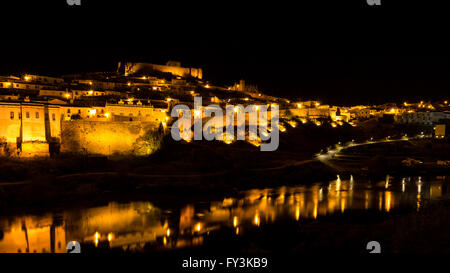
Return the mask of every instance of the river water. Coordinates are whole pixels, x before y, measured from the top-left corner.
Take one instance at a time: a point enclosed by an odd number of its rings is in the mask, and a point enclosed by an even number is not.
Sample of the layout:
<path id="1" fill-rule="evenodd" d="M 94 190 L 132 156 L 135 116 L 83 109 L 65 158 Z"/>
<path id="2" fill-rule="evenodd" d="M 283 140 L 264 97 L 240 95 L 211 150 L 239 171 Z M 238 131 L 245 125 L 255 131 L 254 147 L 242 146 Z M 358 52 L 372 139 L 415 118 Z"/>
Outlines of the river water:
<path id="1" fill-rule="evenodd" d="M 357 180 L 350 176 L 323 183 L 318 183 L 302 186 L 291 186 L 263 189 L 255 189 L 242 192 L 238 197 L 224 197 L 218 201 L 188 203 L 180 206 L 160 208 L 154 205 L 157 200 L 149 200 L 125 203 L 111 202 L 103 206 L 78 209 L 61 210 L 37 215 L 26 214 L 5 216 L 0 216 L 0 252 L 28 252 L 32 253 L 51 252 L 61 253 L 66 252 L 66 244 L 70 241 L 79 241 L 83 252 L 119 249 L 130 251 L 139 251 L 147 249 L 157 250 L 191 247 L 203 244 L 205 236 L 225 228 L 232 231 L 229 236 L 248 236 L 250 232 L 257 232 L 260 227 L 266 225 L 282 225 L 287 219 L 293 222 L 316 221 L 332 216 L 336 218 L 351 211 L 369 211 L 373 213 L 387 214 L 404 210 L 411 211 L 419 211 L 424 202 L 450 198 L 449 177 L 444 176 L 431 178 L 417 177 L 388 177 L 380 181 Z"/>

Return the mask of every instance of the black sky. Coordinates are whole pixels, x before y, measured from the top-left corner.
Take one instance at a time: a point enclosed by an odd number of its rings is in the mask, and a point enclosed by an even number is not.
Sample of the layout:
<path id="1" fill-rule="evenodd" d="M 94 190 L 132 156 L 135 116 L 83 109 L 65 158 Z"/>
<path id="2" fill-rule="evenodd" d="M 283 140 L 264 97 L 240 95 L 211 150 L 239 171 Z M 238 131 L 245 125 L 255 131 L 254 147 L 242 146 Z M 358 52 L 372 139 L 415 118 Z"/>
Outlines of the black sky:
<path id="1" fill-rule="evenodd" d="M 391 101 L 440 99 L 448 96 L 450 68 L 446 27 L 449 23 L 443 7 L 424 5 L 428 2 L 397 1 L 395 6 L 389 1 L 382 1 L 382 7 L 369 7 L 364 0 L 328 1 L 275 2 L 251 1 L 245 3 L 229 1 L 190 2 L 122 1 L 118 2 L 81 0 L 81 7 L 70 7 L 63 1 L 50 1 L 16 2 L 7 7 L 4 3 L 1 10 L 9 10 L 0 18 L 3 27 L 0 58 L 0 74 L 31 72 L 47 74 L 59 74 L 83 71 L 115 70 L 117 62 L 121 60 L 164 63 L 168 60 L 178 60 L 187 66 L 202 67 L 206 79 L 214 83 L 226 84 L 241 78 L 259 86 L 263 92 L 288 97 L 306 99 L 319 99 L 327 103 L 337 104 L 348 103 L 377 103 Z"/>

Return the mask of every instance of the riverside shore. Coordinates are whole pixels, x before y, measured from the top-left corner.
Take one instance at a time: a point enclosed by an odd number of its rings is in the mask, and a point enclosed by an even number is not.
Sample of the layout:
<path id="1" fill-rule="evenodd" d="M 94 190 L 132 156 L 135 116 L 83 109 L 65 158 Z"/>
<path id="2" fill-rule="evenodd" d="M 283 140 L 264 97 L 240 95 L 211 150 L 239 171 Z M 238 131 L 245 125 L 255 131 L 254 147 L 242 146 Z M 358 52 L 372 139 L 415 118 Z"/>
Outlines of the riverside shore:
<path id="1" fill-rule="evenodd" d="M 427 139 L 421 140 L 393 142 L 381 145 L 352 147 L 345 151 L 352 156 L 365 155 L 365 160 L 355 160 L 351 165 L 338 162 L 339 168 L 320 161 L 316 156 L 317 152 L 335 143 L 356 128 L 343 128 L 336 132 L 331 128 L 293 128 L 291 132 L 280 137 L 280 149 L 274 152 L 260 152 L 259 148 L 244 142 L 236 142 L 230 145 L 219 142 L 175 142 L 170 139 L 166 139 L 162 149 L 149 157 L 114 157 L 61 155 L 54 158 L 17 159 L 0 157 L 0 210 L 58 207 L 105 202 L 109 200 L 135 200 L 155 196 L 176 196 L 175 201 L 179 199 L 212 198 L 226 194 L 235 195 L 243 190 L 255 188 L 276 187 L 286 185 L 298 185 L 335 179 L 338 174 L 359 176 L 379 179 L 389 175 L 448 175 L 450 171 L 448 167 L 437 167 L 432 164 L 409 167 L 402 166 L 401 160 L 410 156 L 419 157 L 425 160 L 435 155 L 445 159 L 448 155 L 449 140 L 436 141 Z M 294 145 L 299 139 L 303 140 L 301 145 Z M 307 135 L 310 129 L 315 133 Z"/>

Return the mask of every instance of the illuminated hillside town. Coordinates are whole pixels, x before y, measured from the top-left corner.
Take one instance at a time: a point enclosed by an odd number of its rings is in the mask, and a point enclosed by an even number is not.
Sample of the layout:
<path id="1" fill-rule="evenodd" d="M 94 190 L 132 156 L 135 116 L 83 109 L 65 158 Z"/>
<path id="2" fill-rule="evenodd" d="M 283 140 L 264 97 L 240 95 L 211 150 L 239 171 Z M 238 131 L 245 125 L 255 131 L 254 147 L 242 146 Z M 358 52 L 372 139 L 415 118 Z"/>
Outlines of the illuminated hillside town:
<path id="1" fill-rule="evenodd" d="M 220 105 L 225 111 L 226 105 L 259 105 L 264 106 L 279 105 L 280 119 L 279 127 L 281 134 L 305 123 L 334 128 L 347 125 L 355 127 L 362 126 L 374 120 L 402 125 L 416 125 L 424 127 L 415 135 L 439 138 L 444 138 L 449 133 L 450 107 L 445 97 L 440 101 L 406 101 L 402 103 L 386 103 L 382 105 L 366 105 L 344 106 L 324 104 L 320 101 L 296 99 L 292 100 L 266 95 L 255 86 L 240 80 L 231 86 L 218 86 L 204 79 L 202 68 L 183 68 L 179 62 L 170 61 L 165 65 L 146 63 L 119 63 L 117 71 L 62 75 L 58 77 L 31 74 L 0 76 L 0 140 L 1 154 L 12 157 L 24 157 L 47 156 L 62 153 L 79 153 L 109 156 L 121 154 L 149 155 L 153 150 L 135 149 L 136 141 L 148 131 L 165 130 L 172 125 L 171 109 L 178 104 L 193 105 L 193 98 L 200 95 L 203 99 L 202 112 L 210 104 Z M 227 136 L 222 140 L 229 145 L 235 141 L 234 137 Z M 261 145 L 261 139 L 254 140 L 246 139 L 255 146 Z M 192 109 L 192 117 L 200 115 L 199 111 Z M 190 135 L 185 140 L 190 141 Z"/>
<path id="2" fill-rule="evenodd" d="M 389 217 L 406 208 L 418 213 L 429 210 L 428 204 L 449 198 L 448 171 L 450 166 L 448 143 L 450 108 L 446 97 L 433 102 L 419 98 L 415 101 L 389 102 L 379 105 L 333 105 L 311 98 L 284 98 L 267 94 L 256 85 L 240 79 L 229 85 L 222 86 L 208 80 L 208 72 L 199 67 L 183 67 L 180 62 L 170 61 L 165 64 L 119 62 L 115 72 L 87 72 L 52 76 L 33 73 L 0 76 L 0 208 L 8 209 L 20 206 L 45 208 L 56 205 L 60 211 L 0 218 L 0 252 L 17 253 L 65 253 L 68 242 L 79 242 L 84 252 L 158 252 L 164 250 L 187 250 L 215 245 L 214 240 L 236 240 L 256 233 L 258 249 L 269 250 L 274 246 L 265 244 L 263 238 L 280 236 L 280 230 L 264 230 L 272 225 L 285 229 L 287 221 L 296 225 L 313 227 L 317 221 L 360 211 Z M 394 223 L 383 219 L 381 230 L 377 225 L 366 225 L 367 234 L 386 229 L 401 242 L 394 251 L 412 249 L 405 242 L 411 239 L 399 231 L 398 226 L 408 226 L 408 222 Z M 310 235 L 318 240 L 317 245 L 296 241 L 297 252 L 322 249 L 324 233 L 316 230 Z M 232 134 L 226 130 L 230 120 L 223 116 L 217 116 L 223 127 L 207 126 L 213 118 L 208 111 L 217 106 L 231 117 Z M 218 133 L 219 137 L 210 141 L 194 137 L 196 126 L 211 133 Z M 361 238 L 345 235 L 349 238 L 347 250 L 355 252 Z M 266 151 L 261 148 L 273 140 L 275 131 L 278 135 L 276 148 Z M 74 209 L 66 209 L 68 203 L 81 201 L 86 204 Z M 199 204 L 191 200 L 196 195 L 207 196 L 207 201 Z M 175 128 L 176 122 L 187 117 L 188 125 Z M 252 125 L 267 129 L 252 134 Z M 173 128 L 180 133 L 180 140 L 170 135 Z M 229 248 L 240 252 L 245 246 L 238 244 Z M 185 105 L 188 112 L 176 110 L 179 105 Z"/>

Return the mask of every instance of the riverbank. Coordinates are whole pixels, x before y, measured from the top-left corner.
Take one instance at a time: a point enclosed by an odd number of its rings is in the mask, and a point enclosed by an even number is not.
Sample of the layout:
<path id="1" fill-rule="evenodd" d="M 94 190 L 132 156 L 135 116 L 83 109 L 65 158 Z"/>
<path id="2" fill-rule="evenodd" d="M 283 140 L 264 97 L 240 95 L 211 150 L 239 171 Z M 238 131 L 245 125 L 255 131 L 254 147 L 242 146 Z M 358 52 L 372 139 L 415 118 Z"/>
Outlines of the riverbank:
<path id="1" fill-rule="evenodd" d="M 342 128 L 334 132 L 332 128 L 306 127 L 304 128 L 292 128 L 292 133 L 281 135 L 279 150 L 272 152 L 261 152 L 259 148 L 244 142 L 236 142 L 230 145 L 220 142 L 201 141 L 188 143 L 165 139 L 162 149 L 149 157 L 129 157 L 69 156 L 63 155 L 53 158 L 29 159 L 22 160 L 0 157 L 0 210 L 44 210 L 49 207 L 62 207 L 103 203 L 113 200 L 122 200 L 126 201 L 144 199 L 154 196 L 177 196 L 181 199 L 211 198 L 215 196 L 234 195 L 243 190 L 254 188 L 275 187 L 286 185 L 298 185 L 335 179 L 337 174 L 360 176 L 379 179 L 389 175 L 445 175 L 449 173 L 449 168 L 434 169 L 425 167 L 405 167 L 398 164 L 402 158 L 413 155 L 421 154 L 430 158 L 436 151 L 440 151 L 440 156 L 445 156 L 448 139 L 435 144 L 435 140 L 417 140 L 409 149 L 399 148 L 393 149 L 389 146 L 369 150 L 363 146 L 348 149 L 348 154 L 359 156 L 365 153 L 366 158 L 362 160 L 354 160 L 354 165 L 337 168 L 319 160 L 314 156 L 320 149 L 342 137 L 339 133 L 347 133 L 355 128 Z M 300 146 L 294 143 L 308 143 Z M 309 129 L 316 134 L 308 134 Z M 392 160 L 393 156 L 397 156 L 396 161 Z M 334 134 L 326 135 L 327 131 Z"/>
<path id="2" fill-rule="evenodd" d="M 213 198 L 214 196 L 235 195 L 244 190 L 253 188 L 276 187 L 284 185 L 304 184 L 321 181 L 327 181 L 336 178 L 336 173 L 330 168 L 317 161 L 308 161 L 300 166 L 289 165 L 272 170 L 260 169 L 231 169 L 220 172 L 193 174 L 170 174 L 166 175 L 120 172 L 91 172 L 59 176 L 36 176 L 29 183 L 4 186 L 0 187 L 0 203 L 2 209 L 46 209 L 50 207 L 65 207 L 77 204 L 91 205 L 97 203 L 103 203 L 113 200 L 136 200 L 149 198 L 153 196 L 177 196 L 177 199 Z"/>

